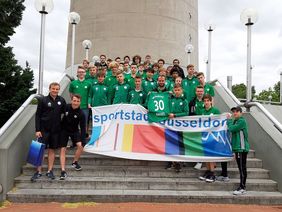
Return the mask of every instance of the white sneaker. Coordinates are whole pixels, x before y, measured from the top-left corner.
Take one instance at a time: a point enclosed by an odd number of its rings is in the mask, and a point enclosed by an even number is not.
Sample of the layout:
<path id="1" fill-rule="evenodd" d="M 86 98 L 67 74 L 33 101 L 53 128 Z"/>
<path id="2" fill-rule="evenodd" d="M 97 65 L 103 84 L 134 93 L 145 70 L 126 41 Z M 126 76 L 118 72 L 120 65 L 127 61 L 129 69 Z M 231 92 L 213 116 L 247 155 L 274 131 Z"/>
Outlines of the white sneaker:
<path id="1" fill-rule="evenodd" d="M 199 162 L 194 166 L 195 169 L 200 170 L 202 168 L 202 164 L 203 163 Z"/>
<path id="2" fill-rule="evenodd" d="M 245 189 L 240 188 L 236 189 L 233 193 L 233 195 L 243 195 L 247 193 Z"/>
<path id="3" fill-rule="evenodd" d="M 228 182 L 230 181 L 230 178 L 228 177 L 221 176 L 217 176 L 216 179 L 217 181 Z"/>

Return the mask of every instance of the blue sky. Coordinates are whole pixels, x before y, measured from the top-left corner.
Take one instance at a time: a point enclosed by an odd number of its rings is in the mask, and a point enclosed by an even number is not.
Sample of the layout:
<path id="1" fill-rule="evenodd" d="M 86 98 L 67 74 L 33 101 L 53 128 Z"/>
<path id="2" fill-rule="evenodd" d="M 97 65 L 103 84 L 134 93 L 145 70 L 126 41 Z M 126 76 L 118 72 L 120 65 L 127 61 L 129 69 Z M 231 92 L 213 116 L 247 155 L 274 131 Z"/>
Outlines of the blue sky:
<path id="1" fill-rule="evenodd" d="M 233 75 L 233 84 L 246 82 L 246 28 L 240 21 L 240 14 L 243 9 L 251 7 L 256 9 L 259 14 L 258 22 L 253 26 L 252 47 L 253 83 L 258 91 L 265 89 L 271 86 L 279 80 L 279 71 L 282 71 L 282 0 L 276 0 L 266 1 L 264 0 L 199 0 L 199 70 L 205 72 L 206 69 L 204 60 L 207 56 L 208 33 L 204 28 L 206 23 L 213 22 L 216 26 L 212 36 L 212 58 L 211 65 L 212 70 L 211 79 L 217 78 L 226 83 L 227 75 Z M 67 33 L 68 28 L 69 0 L 54 0 L 54 9 L 51 13 L 47 15 L 46 26 L 45 70 L 44 74 L 45 88 L 52 81 L 56 81 L 64 70 L 66 57 Z M 34 9 L 34 0 L 25 1 L 26 8 L 21 25 L 17 29 L 8 45 L 13 46 L 15 55 L 20 65 L 24 66 L 27 59 L 35 73 L 35 86 L 37 86 L 39 51 L 40 21 L 40 14 Z"/>

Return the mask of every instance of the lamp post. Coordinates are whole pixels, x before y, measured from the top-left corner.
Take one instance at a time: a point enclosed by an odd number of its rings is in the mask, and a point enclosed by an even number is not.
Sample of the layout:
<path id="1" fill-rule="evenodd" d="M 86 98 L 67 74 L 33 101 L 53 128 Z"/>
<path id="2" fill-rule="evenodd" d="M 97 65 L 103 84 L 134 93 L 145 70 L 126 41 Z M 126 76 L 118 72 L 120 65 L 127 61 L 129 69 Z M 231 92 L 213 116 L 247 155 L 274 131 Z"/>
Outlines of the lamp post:
<path id="1" fill-rule="evenodd" d="M 212 33 L 215 28 L 215 25 L 211 24 L 207 24 L 209 25 L 205 25 L 207 26 L 205 27 L 208 32 L 208 60 L 207 67 L 206 80 L 209 81 L 210 81 L 211 75 L 211 53 L 212 37 Z"/>
<path id="2" fill-rule="evenodd" d="M 232 93 L 232 76 L 227 76 L 227 87 Z"/>
<path id="3" fill-rule="evenodd" d="M 252 98 L 252 79 L 251 74 L 252 70 L 251 63 L 251 26 L 257 21 L 258 17 L 257 11 L 251 8 L 247 9 L 246 9 L 241 12 L 240 19 L 243 24 L 247 26 L 247 102 L 250 102 Z"/>
<path id="4" fill-rule="evenodd" d="M 191 64 L 191 53 L 193 52 L 194 48 L 192 44 L 187 44 L 185 47 L 185 51 L 188 55 L 188 65 Z"/>
<path id="5" fill-rule="evenodd" d="M 39 66 L 39 73 L 38 90 L 38 94 L 43 94 L 43 78 L 44 60 L 44 53 L 45 35 L 45 21 L 46 15 L 52 11 L 54 6 L 53 1 L 51 0 L 35 0 L 35 7 L 38 12 L 41 13 L 41 23 L 40 42 L 40 47 Z"/>
<path id="6" fill-rule="evenodd" d="M 86 57 L 85 57 L 88 61 L 89 56 L 88 53 L 89 55 L 89 50 L 92 46 L 92 42 L 89 40 L 84 40 L 82 43 L 82 45 L 84 48 L 86 52 Z"/>
<path id="7" fill-rule="evenodd" d="M 71 12 L 69 15 L 69 23 L 72 24 L 72 43 L 71 60 L 71 76 L 73 76 L 74 63 L 75 51 L 75 29 L 76 25 L 80 22 L 80 16 L 79 14 L 75 12 Z"/>

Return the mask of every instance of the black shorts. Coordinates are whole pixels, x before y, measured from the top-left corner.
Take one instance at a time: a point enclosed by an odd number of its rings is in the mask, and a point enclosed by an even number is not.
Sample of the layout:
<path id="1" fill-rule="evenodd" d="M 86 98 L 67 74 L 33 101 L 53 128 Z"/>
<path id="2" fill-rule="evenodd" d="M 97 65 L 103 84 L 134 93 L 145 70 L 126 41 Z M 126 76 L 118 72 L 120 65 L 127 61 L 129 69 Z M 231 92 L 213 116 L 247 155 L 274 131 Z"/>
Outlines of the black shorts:
<path id="1" fill-rule="evenodd" d="M 81 137 L 79 131 L 73 133 L 72 131 L 71 133 L 63 130 L 61 133 L 60 146 L 61 147 L 67 147 L 67 145 L 70 137 L 73 143 L 73 145 L 76 145 L 76 143 L 81 142 Z"/>
<path id="2" fill-rule="evenodd" d="M 41 134 L 42 132 L 42 138 L 37 140 L 39 141 L 39 142 L 44 144 L 46 145 L 46 149 L 56 149 L 60 147 L 60 133 L 58 132 L 59 133 L 46 132 L 42 131 Z"/>

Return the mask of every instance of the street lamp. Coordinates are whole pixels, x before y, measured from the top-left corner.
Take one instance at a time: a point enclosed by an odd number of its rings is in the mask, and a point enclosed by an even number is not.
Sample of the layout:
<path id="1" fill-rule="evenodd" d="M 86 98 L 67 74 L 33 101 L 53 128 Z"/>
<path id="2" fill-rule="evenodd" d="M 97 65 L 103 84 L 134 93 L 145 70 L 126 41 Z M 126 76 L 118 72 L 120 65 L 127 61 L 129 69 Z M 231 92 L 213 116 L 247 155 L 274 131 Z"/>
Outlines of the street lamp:
<path id="1" fill-rule="evenodd" d="M 44 52 L 45 34 L 45 18 L 46 14 L 50 13 L 53 9 L 54 5 L 52 0 L 35 0 L 35 7 L 38 12 L 41 13 L 41 23 L 40 42 L 40 47 L 39 66 L 39 73 L 38 90 L 38 94 L 43 94 L 43 78 L 44 60 Z"/>
<path id="2" fill-rule="evenodd" d="M 258 16 L 257 11 L 251 8 L 247 8 L 249 9 L 246 9 L 241 12 L 240 19 L 243 24 L 247 26 L 247 102 L 250 102 L 252 98 L 252 79 L 251 75 L 252 70 L 251 63 L 251 26 L 255 23 L 257 22 Z"/>
<path id="3" fill-rule="evenodd" d="M 208 58 L 207 67 L 206 80 L 209 81 L 210 81 L 211 71 L 211 52 L 212 36 L 212 32 L 215 28 L 215 25 L 214 25 L 210 23 L 205 26 L 205 27 L 208 32 Z"/>
<path id="4" fill-rule="evenodd" d="M 191 53 L 193 52 L 194 48 L 192 44 L 187 44 L 185 47 L 185 51 L 188 55 L 188 66 L 191 62 Z"/>
<path id="5" fill-rule="evenodd" d="M 98 62 L 100 62 L 100 60 L 99 56 L 95 55 L 96 56 L 93 56 L 92 60 L 94 64 Z"/>
<path id="6" fill-rule="evenodd" d="M 92 42 L 89 40 L 84 40 L 82 43 L 82 45 L 84 48 L 86 52 L 86 57 L 84 57 L 88 60 L 89 57 L 88 56 L 89 50 L 92 46 Z"/>
<path id="7" fill-rule="evenodd" d="M 74 63 L 75 51 L 75 29 L 76 25 L 80 22 L 80 16 L 79 14 L 75 12 L 71 12 L 69 15 L 69 23 L 72 24 L 72 44 L 71 61 L 71 76 L 73 76 Z"/>

